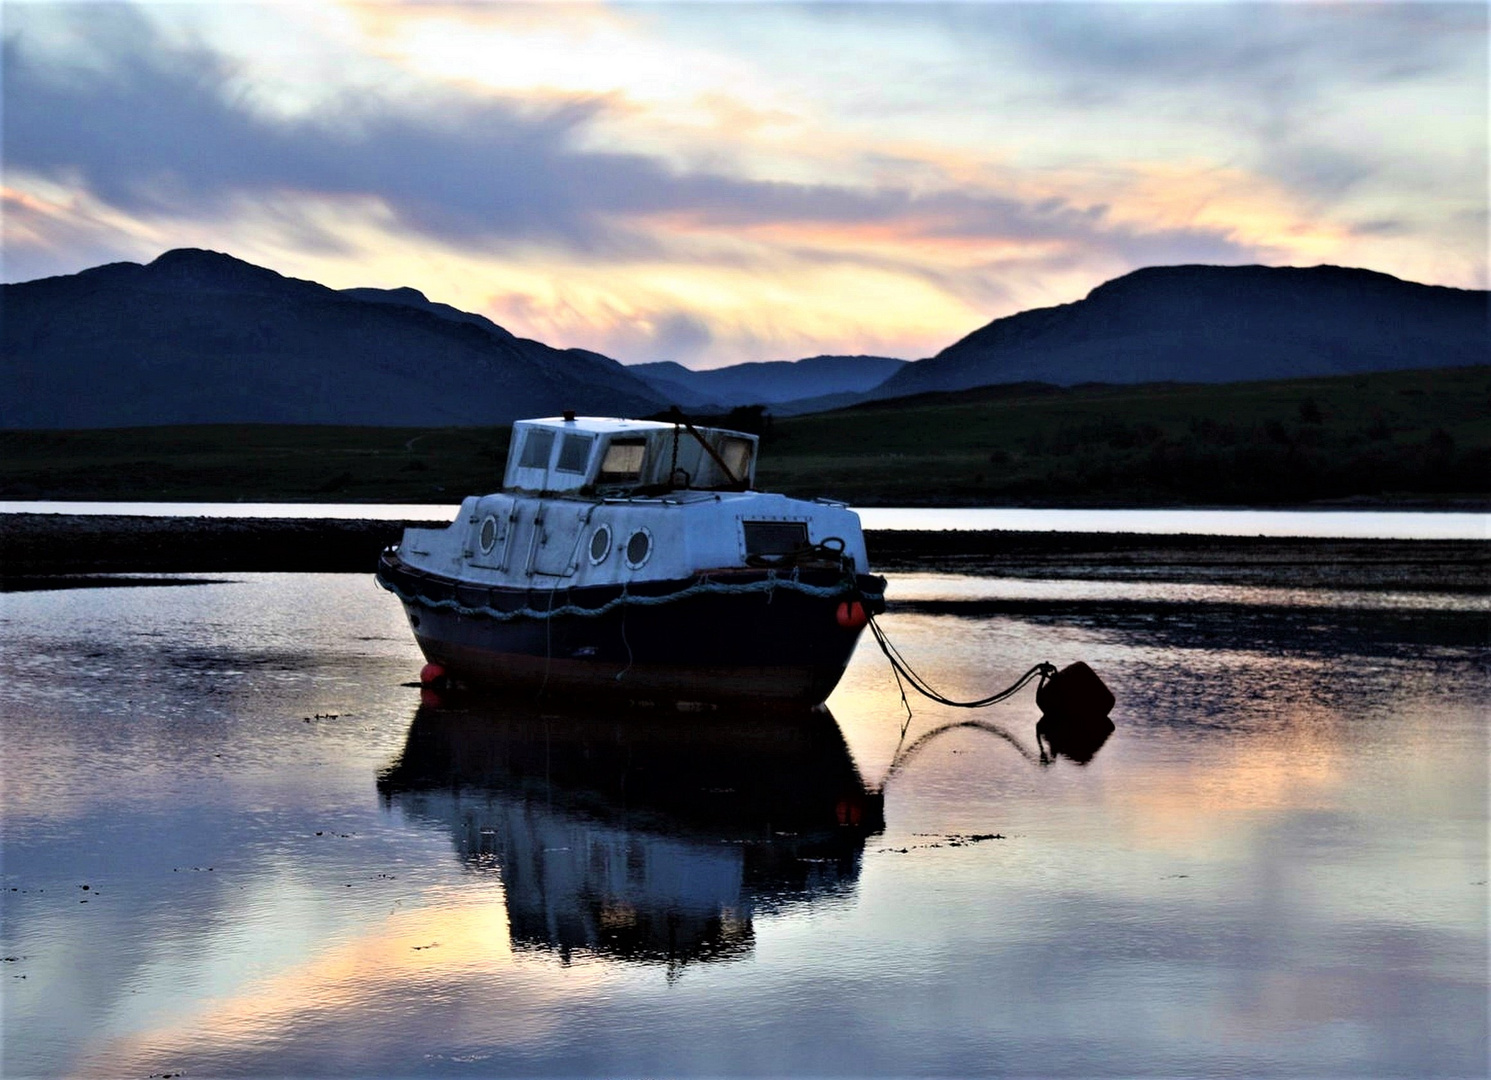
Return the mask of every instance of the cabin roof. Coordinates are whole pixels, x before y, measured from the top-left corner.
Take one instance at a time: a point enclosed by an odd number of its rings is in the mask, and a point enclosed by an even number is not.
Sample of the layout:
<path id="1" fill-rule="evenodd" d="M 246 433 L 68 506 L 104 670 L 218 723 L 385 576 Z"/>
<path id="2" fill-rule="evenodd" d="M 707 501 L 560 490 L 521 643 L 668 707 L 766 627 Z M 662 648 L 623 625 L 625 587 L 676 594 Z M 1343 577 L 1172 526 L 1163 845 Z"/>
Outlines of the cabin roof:
<path id="1" fill-rule="evenodd" d="M 521 420 L 517 423 L 557 427 L 567 431 L 595 434 L 609 434 L 631 432 L 641 433 L 659 430 L 672 430 L 675 425 L 670 422 L 599 417 L 577 417 L 570 421 L 561 416 Z"/>
<path id="2" fill-rule="evenodd" d="M 691 436 L 682 439 L 680 425 L 667 421 L 598 417 L 560 417 L 518 420 L 514 422 L 504 483 L 506 489 L 549 492 L 578 491 L 594 487 L 608 491 L 625 489 L 722 490 L 753 484 L 758 436 L 721 428 L 690 428 Z"/>

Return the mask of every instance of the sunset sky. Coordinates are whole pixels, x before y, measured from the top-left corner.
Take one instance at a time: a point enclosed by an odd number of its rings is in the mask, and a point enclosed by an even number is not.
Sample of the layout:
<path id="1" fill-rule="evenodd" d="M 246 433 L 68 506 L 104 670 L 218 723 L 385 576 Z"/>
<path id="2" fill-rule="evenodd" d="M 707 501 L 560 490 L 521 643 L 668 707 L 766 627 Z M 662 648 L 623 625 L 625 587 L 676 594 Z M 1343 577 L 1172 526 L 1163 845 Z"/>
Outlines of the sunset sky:
<path id="1" fill-rule="evenodd" d="M 27 3 L 4 2 L 4 281 L 22 281 L 118 260 L 148 261 L 170 247 L 206 247 L 334 287 L 407 285 L 552 345 L 589 347 L 628 362 L 670 359 L 698 368 L 832 352 L 926 357 L 998 315 L 1077 299 L 1103 281 L 1140 266 L 1191 262 L 1358 265 L 1433 284 L 1487 287 L 1487 11 L 1482 3 L 1071 3 L 859 4 Z"/>

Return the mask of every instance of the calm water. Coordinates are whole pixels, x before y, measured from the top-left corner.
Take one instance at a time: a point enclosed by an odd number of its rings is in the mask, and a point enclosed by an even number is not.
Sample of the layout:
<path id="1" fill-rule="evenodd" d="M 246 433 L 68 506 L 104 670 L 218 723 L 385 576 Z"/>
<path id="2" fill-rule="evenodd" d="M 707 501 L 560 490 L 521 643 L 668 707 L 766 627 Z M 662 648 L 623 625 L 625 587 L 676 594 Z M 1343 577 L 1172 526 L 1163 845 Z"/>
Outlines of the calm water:
<path id="1" fill-rule="evenodd" d="M 1208 510 L 1092 510 L 997 508 L 871 508 L 856 508 L 866 529 L 1050 531 L 1381 539 L 1491 539 L 1491 514 L 1462 512 L 1364 511 Z M 0 513 L 134 514 L 156 516 L 263 517 L 306 517 L 348 519 L 452 521 L 458 505 L 386 504 L 27 502 L 0 502 Z"/>
<path id="2" fill-rule="evenodd" d="M 1036 661 L 1088 660 L 1118 695 L 1115 734 L 1042 765 L 1031 695 L 972 716 L 916 702 L 909 729 L 887 665 L 866 639 L 827 714 L 796 716 L 588 712 L 424 704 L 407 682 L 421 664 L 395 602 L 363 576 L 235 575 L 223 583 L 7 594 L 0 598 L 0 699 L 3 703 L 3 1073 L 7 1076 L 585 1075 L 1466 1076 L 1488 1069 L 1488 613 L 1485 599 L 897 576 L 883 625 L 925 677 L 951 693 L 972 697 L 1003 686 Z"/>

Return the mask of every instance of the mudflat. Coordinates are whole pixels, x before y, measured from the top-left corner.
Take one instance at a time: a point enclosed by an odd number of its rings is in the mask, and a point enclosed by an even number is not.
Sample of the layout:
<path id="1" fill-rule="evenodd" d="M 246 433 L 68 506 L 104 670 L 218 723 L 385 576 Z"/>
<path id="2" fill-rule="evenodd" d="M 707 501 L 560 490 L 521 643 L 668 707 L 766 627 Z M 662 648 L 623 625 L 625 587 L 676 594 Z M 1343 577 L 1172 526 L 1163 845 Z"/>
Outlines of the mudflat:
<path id="1" fill-rule="evenodd" d="M 878 571 L 938 571 L 1029 579 L 1165 581 L 1312 588 L 1491 593 L 1491 540 L 1390 540 L 1002 531 L 868 530 L 866 536 L 872 567 Z M 37 587 L 40 578 L 84 580 L 98 574 L 265 572 L 372 572 L 381 549 L 398 542 L 405 526 L 429 523 L 373 520 L 281 519 L 34 514 L 0 515 L 0 581 L 7 590 Z"/>

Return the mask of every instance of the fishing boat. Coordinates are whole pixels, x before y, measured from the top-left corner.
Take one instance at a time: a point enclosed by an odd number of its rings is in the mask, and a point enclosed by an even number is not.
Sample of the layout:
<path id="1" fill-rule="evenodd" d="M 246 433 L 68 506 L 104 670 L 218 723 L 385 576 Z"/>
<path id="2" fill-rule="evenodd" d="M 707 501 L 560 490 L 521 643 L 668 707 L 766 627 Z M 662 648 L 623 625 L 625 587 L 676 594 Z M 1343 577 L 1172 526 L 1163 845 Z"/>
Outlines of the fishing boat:
<path id="1" fill-rule="evenodd" d="M 411 528 L 381 556 L 376 579 L 402 601 L 417 642 L 428 660 L 423 680 L 581 696 L 620 696 L 637 700 L 717 702 L 742 699 L 808 705 L 821 703 L 839 681 L 869 616 L 883 611 L 885 580 L 870 574 L 858 515 L 841 503 L 826 499 L 804 500 L 754 490 L 758 439 L 750 433 L 695 425 L 681 415 L 661 422 L 565 415 L 514 423 L 503 486 L 497 493 L 466 497 L 454 522 L 442 529 Z"/>

